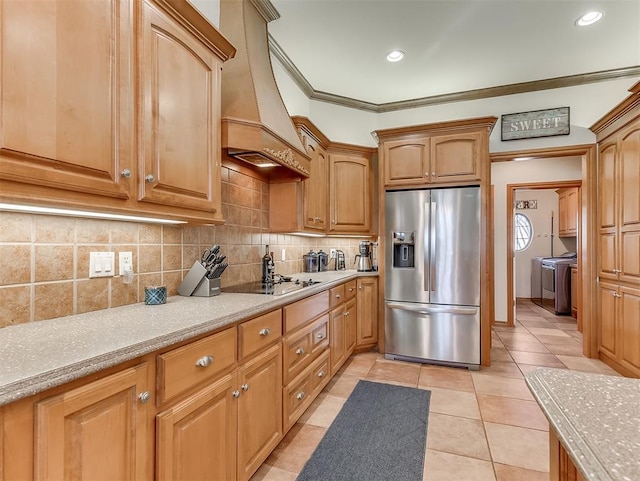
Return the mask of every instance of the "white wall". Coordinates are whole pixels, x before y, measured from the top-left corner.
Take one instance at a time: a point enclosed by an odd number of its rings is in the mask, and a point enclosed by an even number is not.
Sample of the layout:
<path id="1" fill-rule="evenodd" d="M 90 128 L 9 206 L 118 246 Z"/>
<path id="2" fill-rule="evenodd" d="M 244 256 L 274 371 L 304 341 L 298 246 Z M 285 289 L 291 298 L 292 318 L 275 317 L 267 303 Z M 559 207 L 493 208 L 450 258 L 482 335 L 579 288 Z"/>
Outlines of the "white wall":
<path id="1" fill-rule="evenodd" d="M 553 238 L 554 243 L 553 254 L 557 256 L 566 252 L 577 252 L 576 238 L 558 238 L 558 222 L 559 218 L 558 197 L 555 189 L 532 190 L 528 189 L 518 189 L 515 193 L 515 200 L 537 200 L 537 209 L 514 210 L 516 212 L 526 215 L 532 223 L 533 231 L 532 242 L 528 248 L 515 254 L 515 295 L 519 298 L 531 298 L 531 258 L 538 256 L 549 256 L 551 252 L 551 216 L 552 210 L 554 215 Z"/>
<path id="2" fill-rule="evenodd" d="M 204 16 L 211 22 L 214 26 L 219 27 L 220 8 L 220 0 L 189 0 L 189 2 Z"/>
<path id="3" fill-rule="evenodd" d="M 506 198 L 506 185 L 511 184 L 538 182 L 547 182 L 557 180 L 581 180 L 581 157 L 575 157 L 571 158 L 549 159 L 543 159 L 515 162 L 498 162 L 492 164 L 492 183 L 494 187 L 494 226 L 495 306 L 495 318 L 499 321 L 507 321 L 507 303 L 506 292 L 507 288 L 506 257 L 506 223 L 507 219 Z"/>

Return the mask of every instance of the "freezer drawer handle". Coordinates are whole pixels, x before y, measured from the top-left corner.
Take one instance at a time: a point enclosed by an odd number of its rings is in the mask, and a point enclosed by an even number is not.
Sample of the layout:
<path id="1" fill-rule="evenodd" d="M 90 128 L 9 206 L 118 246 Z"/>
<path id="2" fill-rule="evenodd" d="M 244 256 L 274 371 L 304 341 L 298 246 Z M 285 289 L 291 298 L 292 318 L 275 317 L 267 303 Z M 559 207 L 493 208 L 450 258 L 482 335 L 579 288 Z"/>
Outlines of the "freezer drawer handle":
<path id="1" fill-rule="evenodd" d="M 387 303 L 387 308 L 410 311 L 425 314 L 432 314 L 443 313 L 467 315 L 473 315 L 477 314 L 478 308 L 474 307 L 433 307 L 411 306 L 406 304 L 392 303 Z"/>

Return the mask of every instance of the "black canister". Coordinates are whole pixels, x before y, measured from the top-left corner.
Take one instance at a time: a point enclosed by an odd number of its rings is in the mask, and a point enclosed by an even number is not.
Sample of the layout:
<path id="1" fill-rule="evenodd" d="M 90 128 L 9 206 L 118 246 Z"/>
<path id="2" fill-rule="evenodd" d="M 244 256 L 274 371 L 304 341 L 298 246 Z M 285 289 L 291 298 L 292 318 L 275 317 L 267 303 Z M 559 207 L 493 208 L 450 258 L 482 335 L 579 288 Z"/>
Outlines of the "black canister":
<path id="1" fill-rule="evenodd" d="M 308 253 L 303 255 L 303 272 L 307 273 L 312 272 L 318 272 L 318 254 L 311 250 Z"/>
<path id="2" fill-rule="evenodd" d="M 325 271 L 327 270 L 328 264 L 329 259 L 328 254 L 321 250 L 320 250 L 317 255 L 318 255 L 318 269 L 320 272 Z"/>

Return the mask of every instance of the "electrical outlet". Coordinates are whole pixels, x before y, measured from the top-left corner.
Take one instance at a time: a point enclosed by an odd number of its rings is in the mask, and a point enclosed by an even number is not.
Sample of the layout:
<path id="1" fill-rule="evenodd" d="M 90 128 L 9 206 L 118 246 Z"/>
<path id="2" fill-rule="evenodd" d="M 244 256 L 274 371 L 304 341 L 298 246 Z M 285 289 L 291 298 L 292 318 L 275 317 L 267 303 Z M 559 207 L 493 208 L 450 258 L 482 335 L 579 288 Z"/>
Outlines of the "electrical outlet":
<path id="1" fill-rule="evenodd" d="M 286 252 L 284 248 L 281 251 L 281 261 L 286 261 Z"/>
<path id="2" fill-rule="evenodd" d="M 123 275 L 125 271 L 133 271 L 133 263 L 132 252 L 119 252 L 119 275 Z"/>
<path id="3" fill-rule="evenodd" d="M 336 254 L 336 249 L 330 249 L 330 258 L 335 258 Z"/>

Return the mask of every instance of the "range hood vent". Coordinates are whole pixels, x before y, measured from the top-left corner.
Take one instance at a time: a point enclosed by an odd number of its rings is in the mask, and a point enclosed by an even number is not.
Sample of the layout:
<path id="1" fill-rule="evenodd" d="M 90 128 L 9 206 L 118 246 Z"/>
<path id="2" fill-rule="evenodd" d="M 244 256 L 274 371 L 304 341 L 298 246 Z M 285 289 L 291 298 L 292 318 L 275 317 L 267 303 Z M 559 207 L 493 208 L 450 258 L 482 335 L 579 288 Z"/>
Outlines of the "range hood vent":
<path id="1" fill-rule="evenodd" d="M 310 161 L 283 102 L 274 77 L 269 53 L 267 23 L 278 18 L 279 14 L 269 0 L 220 0 L 220 31 L 238 49 L 235 57 L 224 64 L 222 75 L 222 146 L 227 155 L 257 167 L 277 166 L 288 169 L 285 177 L 297 176 L 305 179 L 310 173 Z"/>

